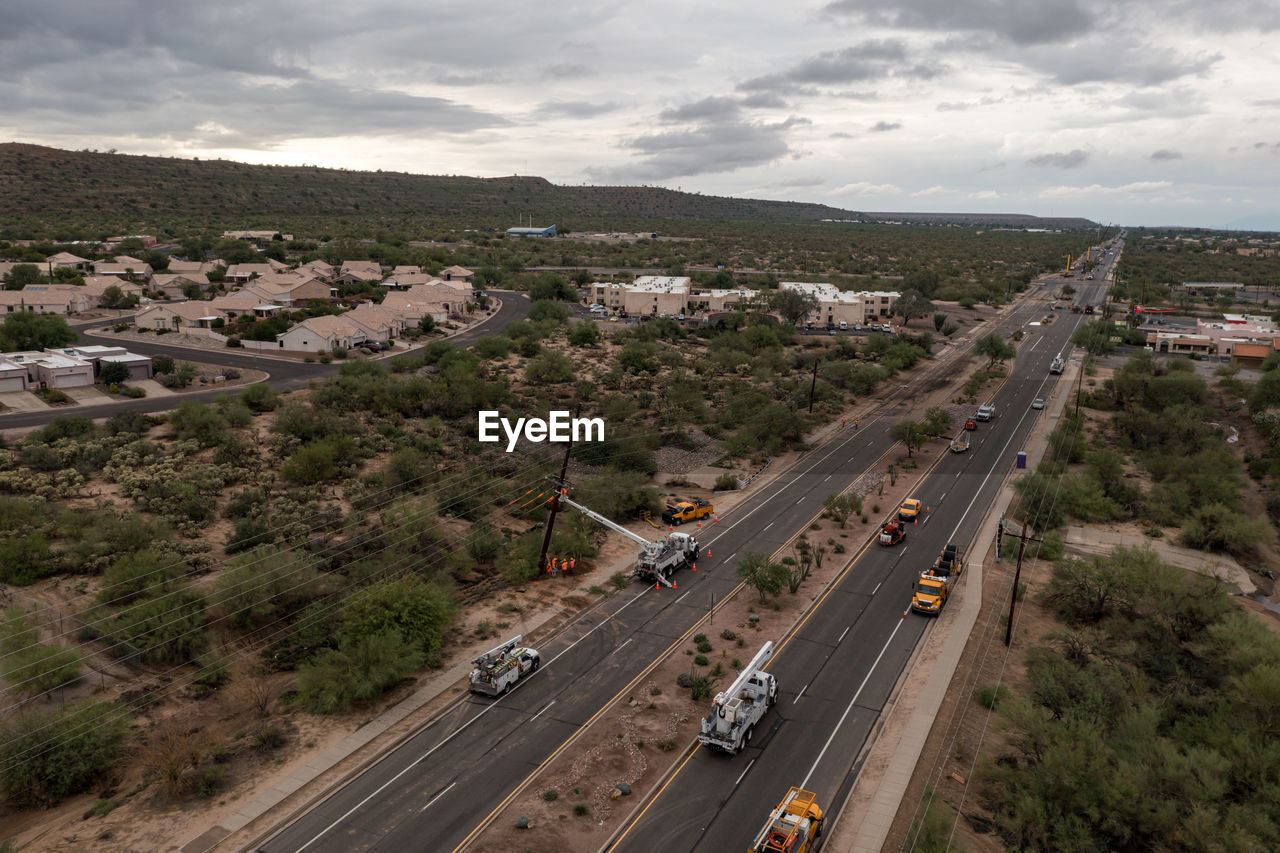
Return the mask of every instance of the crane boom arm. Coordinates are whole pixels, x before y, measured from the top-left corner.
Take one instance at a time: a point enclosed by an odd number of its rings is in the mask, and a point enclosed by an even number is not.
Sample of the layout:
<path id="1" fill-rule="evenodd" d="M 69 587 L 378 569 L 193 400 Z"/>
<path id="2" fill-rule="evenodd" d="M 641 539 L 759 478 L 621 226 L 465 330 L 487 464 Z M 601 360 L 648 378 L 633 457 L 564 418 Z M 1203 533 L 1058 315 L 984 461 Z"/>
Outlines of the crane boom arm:
<path id="1" fill-rule="evenodd" d="M 559 500 L 578 510 L 585 515 L 610 529 L 627 537 L 638 544 L 648 547 L 655 544 L 635 533 L 617 524 L 605 517 L 570 499 L 566 495 L 561 495 Z"/>
<path id="2" fill-rule="evenodd" d="M 723 691 L 716 697 L 715 704 L 721 704 L 737 695 L 739 691 L 743 689 L 751 677 L 761 670 L 771 658 L 773 653 L 773 643 L 769 640 L 744 668 L 730 687 Z"/>

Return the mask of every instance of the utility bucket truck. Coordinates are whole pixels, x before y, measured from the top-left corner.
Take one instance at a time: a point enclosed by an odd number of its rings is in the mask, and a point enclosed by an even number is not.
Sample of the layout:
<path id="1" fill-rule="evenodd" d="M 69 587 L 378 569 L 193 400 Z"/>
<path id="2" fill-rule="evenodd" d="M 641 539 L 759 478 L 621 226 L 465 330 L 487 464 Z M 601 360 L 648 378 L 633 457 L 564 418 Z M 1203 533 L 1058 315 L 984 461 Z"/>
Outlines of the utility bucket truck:
<path id="1" fill-rule="evenodd" d="M 821 808 L 816 805 L 816 794 L 793 786 L 782 802 L 773 810 L 761 831 L 756 837 L 748 853 L 812 853 L 816 848 L 822 833 L 823 815 Z"/>
<path id="2" fill-rule="evenodd" d="M 730 687 L 715 696 L 711 713 L 702 720 L 698 739 L 703 745 L 735 755 L 750 742 L 754 728 L 765 713 L 775 702 L 778 688 L 774 677 L 761 669 L 773 656 L 773 642 L 766 642 L 762 648 L 741 672 Z"/>
<path id="3" fill-rule="evenodd" d="M 517 681 L 537 670 L 540 664 L 540 654 L 531 648 L 519 647 L 523 636 L 517 636 L 473 660 L 474 668 L 470 675 L 469 686 L 471 691 L 491 696 L 497 696 L 507 693 Z"/>
<path id="4" fill-rule="evenodd" d="M 699 546 L 697 539 L 687 533 L 673 532 L 654 543 L 561 494 L 559 500 L 608 528 L 625 536 L 640 545 L 642 549 L 637 556 L 637 564 L 631 573 L 633 578 L 651 583 L 660 583 L 669 587 L 673 586 L 670 579 L 675 570 L 695 562 Z"/>
<path id="5" fill-rule="evenodd" d="M 1064 360 L 1059 355 L 1052 360 L 1049 370 L 1050 374 L 1062 374 L 1064 370 L 1065 364 Z"/>

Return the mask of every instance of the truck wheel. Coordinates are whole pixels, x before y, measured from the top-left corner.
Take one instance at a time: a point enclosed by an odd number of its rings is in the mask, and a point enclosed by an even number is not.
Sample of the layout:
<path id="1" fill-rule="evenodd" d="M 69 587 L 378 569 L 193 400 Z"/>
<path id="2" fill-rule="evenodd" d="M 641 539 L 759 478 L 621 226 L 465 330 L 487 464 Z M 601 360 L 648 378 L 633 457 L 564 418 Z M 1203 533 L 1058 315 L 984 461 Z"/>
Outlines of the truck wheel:
<path id="1" fill-rule="evenodd" d="M 751 725 L 746 731 L 744 735 L 743 742 L 743 747 L 749 745 L 753 734 L 754 726 L 755 725 Z"/>

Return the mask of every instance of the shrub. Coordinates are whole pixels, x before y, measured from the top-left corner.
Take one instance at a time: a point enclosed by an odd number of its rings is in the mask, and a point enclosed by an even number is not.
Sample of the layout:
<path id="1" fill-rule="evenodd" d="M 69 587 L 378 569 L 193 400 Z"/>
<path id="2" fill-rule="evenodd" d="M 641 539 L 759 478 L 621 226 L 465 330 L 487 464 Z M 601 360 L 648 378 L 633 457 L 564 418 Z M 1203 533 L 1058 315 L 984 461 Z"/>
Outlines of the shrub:
<path id="1" fill-rule="evenodd" d="M 694 657 L 694 663 L 699 666 L 705 666 L 709 664 L 709 660 L 704 654 L 699 654 Z"/>
<path id="2" fill-rule="evenodd" d="M 68 711 L 22 714 L 10 720 L 0 732 L 0 785 L 9 797 L 24 805 L 48 804 L 70 794 L 86 790 L 94 780 L 118 759 L 129 737 L 129 715 L 122 707 L 110 702 L 85 703 Z"/>
<path id="3" fill-rule="evenodd" d="M 137 386 L 130 386 L 123 391 L 124 395 L 130 398 L 137 399 L 143 398 L 147 395 L 145 389 Z"/>
<path id="4" fill-rule="evenodd" d="M 558 800 L 559 794 L 556 789 L 547 789 L 542 794 L 542 799 L 547 802 L 553 802 Z"/>
<path id="5" fill-rule="evenodd" d="M 227 437 L 228 424 L 226 418 L 216 409 L 203 403 L 189 400 L 182 403 L 169 415 L 169 422 L 179 439 L 191 439 L 197 441 L 202 447 L 213 447 L 223 443 Z"/>
<path id="6" fill-rule="evenodd" d="M 251 385 L 242 392 L 239 397 L 251 411 L 257 413 L 273 411 L 279 402 L 279 392 L 272 386 L 264 382 Z"/>
<path id="7" fill-rule="evenodd" d="M 152 357 L 153 371 L 155 375 L 169 374 L 173 373 L 175 368 L 175 362 L 171 357 L 162 355 Z"/>
<path id="8" fill-rule="evenodd" d="M 978 689 L 976 696 L 979 703 L 988 710 L 995 710 L 1001 700 L 1007 696 L 1008 692 L 1006 688 L 1002 685 L 987 685 Z"/>
<path id="9" fill-rule="evenodd" d="M 356 705 L 373 701 L 388 688 L 403 679 L 404 675 L 422 664 L 424 656 L 417 644 L 405 639 L 398 631 L 388 630 L 383 632 L 344 641 L 340 648 L 323 650 L 313 663 L 304 665 L 298 669 L 298 704 L 305 709 L 317 713 L 328 714 L 346 710 Z"/>
<path id="10" fill-rule="evenodd" d="M 363 638 L 393 632 L 412 644 L 430 661 L 437 655 L 442 645 L 444 633 L 452 624 L 454 609 L 449 595 L 439 587 L 425 581 L 415 574 L 386 580 L 354 593 L 344 604 L 341 625 L 337 632 L 338 641 L 350 647 Z"/>
<path id="11" fill-rule="evenodd" d="M 225 549 L 229 555 L 274 542 L 276 535 L 275 529 L 264 519 L 258 518 L 243 518 L 236 522 L 232 532 L 228 534 Z"/>
<path id="12" fill-rule="evenodd" d="M 0 539 L 0 583 L 24 586 L 56 571 L 55 561 L 44 535 L 38 532 L 32 532 L 25 536 Z"/>
<path id="13" fill-rule="evenodd" d="M 740 488 L 740 480 L 738 475 L 733 473 L 724 473 L 717 476 L 713 488 L 714 491 L 725 491 L 736 490 Z"/>

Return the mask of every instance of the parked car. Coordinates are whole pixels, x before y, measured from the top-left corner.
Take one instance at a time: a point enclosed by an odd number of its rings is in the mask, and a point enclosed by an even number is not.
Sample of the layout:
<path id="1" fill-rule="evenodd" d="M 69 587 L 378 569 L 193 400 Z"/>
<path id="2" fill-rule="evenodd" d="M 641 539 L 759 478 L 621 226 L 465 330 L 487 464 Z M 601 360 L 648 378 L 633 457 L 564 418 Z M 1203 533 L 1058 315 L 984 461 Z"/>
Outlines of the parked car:
<path id="1" fill-rule="evenodd" d="M 360 347 L 368 349 L 372 352 L 381 352 L 385 349 L 380 342 L 372 340 L 366 340 L 360 344 Z"/>
<path id="2" fill-rule="evenodd" d="M 1037 410 L 1041 410 L 1045 408 L 1045 400 L 1041 398 L 1035 398 L 1031 404 L 1031 408 Z"/>

